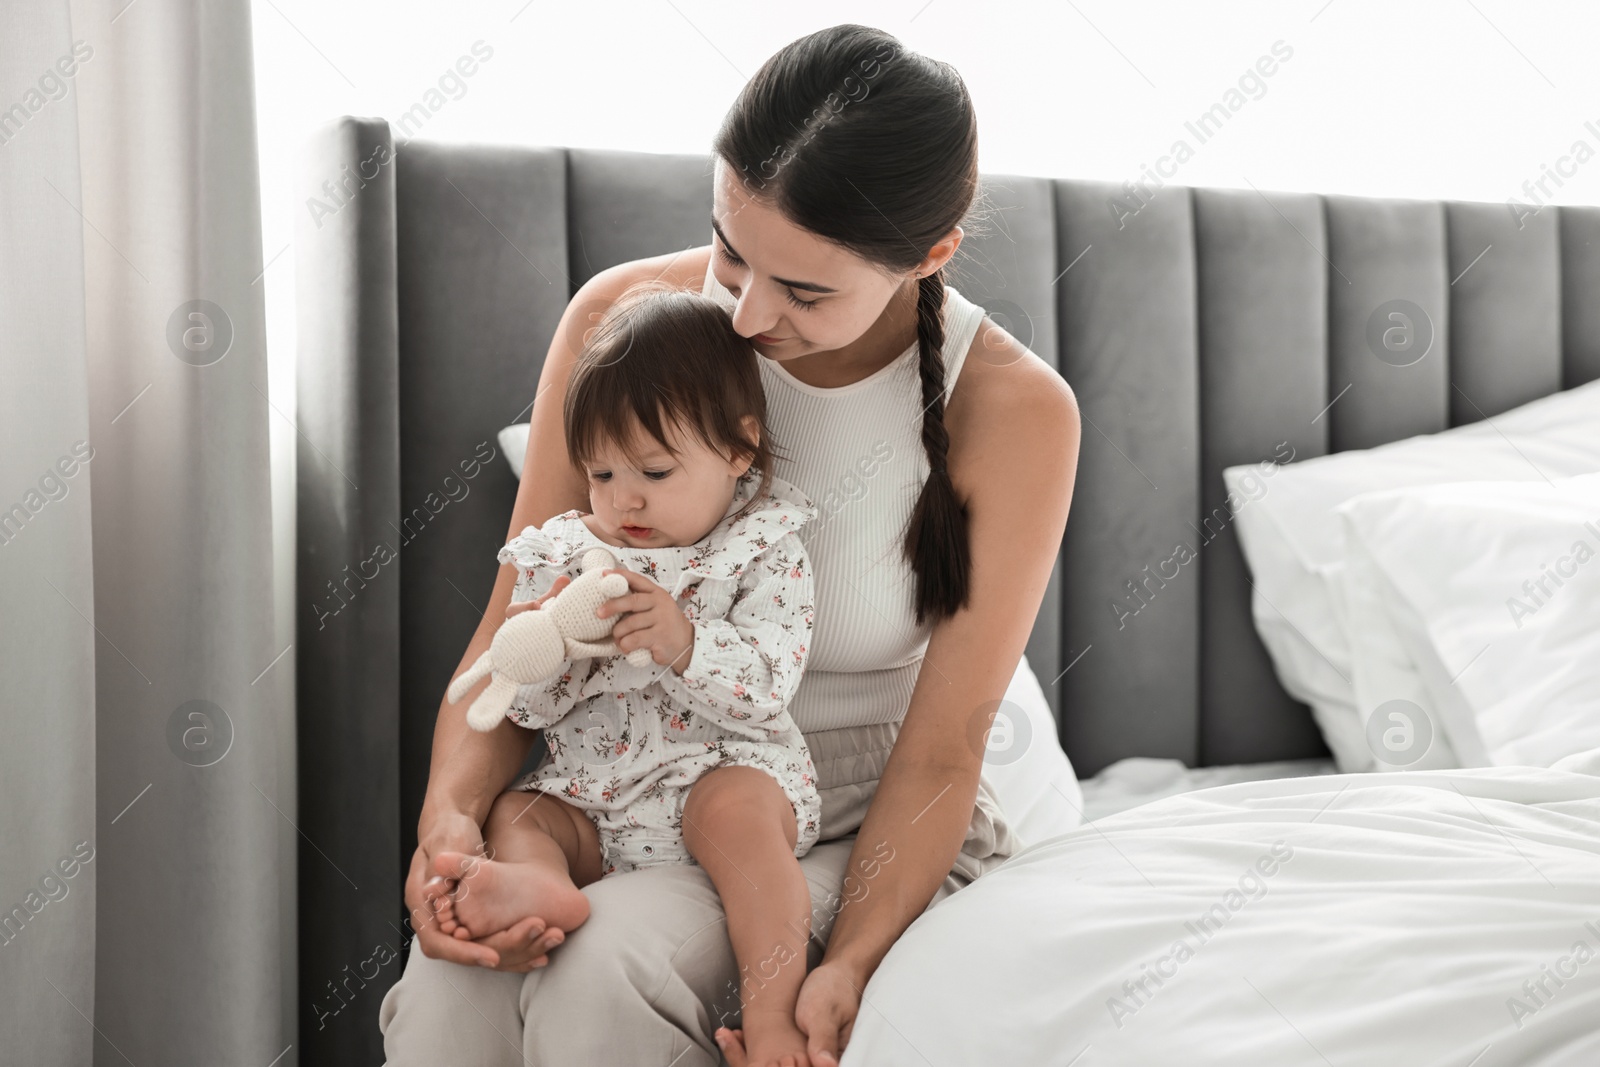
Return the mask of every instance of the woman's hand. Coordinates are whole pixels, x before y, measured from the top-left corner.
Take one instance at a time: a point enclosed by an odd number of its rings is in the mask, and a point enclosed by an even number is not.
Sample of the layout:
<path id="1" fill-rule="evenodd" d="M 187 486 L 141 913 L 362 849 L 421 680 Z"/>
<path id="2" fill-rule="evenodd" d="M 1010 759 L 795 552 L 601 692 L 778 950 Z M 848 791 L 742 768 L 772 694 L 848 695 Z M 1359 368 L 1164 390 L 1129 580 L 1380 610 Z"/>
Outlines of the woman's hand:
<path id="1" fill-rule="evenodd" d="M 506 971 L 525 972 L 548 963 L 548 951 L 564 941 L 564 932 L 557 928 L 546 929 L 543 919 L 531 916 L 505 930 L 474 940 L 461 939 L 444 930 L 437 919 L 437 901 L 455 889 L 455 883 L 434 873 L 432 856 L 449 850 L 481 855 L 484 844 L 479 826 L 467 814 L 451 813 L 435 817 L 415 851 L 405 887 L 405 899 L 418 946 L 426 956 L 467 965 L 478 965 Z"/>
<path id="2" fill-rule="evenodd" d="M 483 846 L 480 826 L 469 816 L 458 811 L 431 817 L 425 812 L 419 828 L 419 845 L 414 853 L 404 888 L 404 896 L 410 923 L 416 938 L 416 945 L 428 958 L 443 959 L 466 965 L 495 966 L 499 957 L 492 949 L 454 938 L 442 929 L 436 915 L 437 901 L 454 887 L 433 872 L 433 856 L 441 852 L 457 851 L 478 855 Z"/>
<path id="3" fill-rule="evenodd" d="M 837 1067 L 840 1055 L 848 1043 L 859 1008 L 863 983 L 853 976 L 843 964 L 824 962 L 808 974 L 798 995 L 795 1017 L 796 1024 L 808 1037 L 807 1054 L 811 1067 Z M 748 1067 L 742 1029 L 723 1028 L 716 1030 L 715 1037 L 730 1067 Z"/>
<path id="4" fill-rule="evenodd" d="M 824 961 L 808 974 L 798 995 L 796 1010 L 796 1024 L 808 1037 L 808 1055 L 813 1067 L 837 1067 L 840 1055 L 850 1040 L 866 980 L 841 963 Z"/>
<path id="5" fill-rule="evenodd" d="M 748 1053 L 744 1046 L 742 1029 L 732 1029 L 720 1026 L 715 1033 L 715 1039 L 730 1067 L 748 1067 Z"/>
<path id="6" fill-rule="evenodd" d="M 604 602 L 596 611 L 597 618 L 608 618 L 625 613 L 612 630 L 612 638 L 624 654 L 639 648 L 650 648 L 654 662 L 682 674 L 691 661 L 695 638 L 694 624 L 686 617 L 670 593 L 646 576 L 626 569 L 612 568 L 605 573 L 619 573 L 627 578 L 631 592 Z"/>
<path id="7" fill-rule="evenodd" d="M 460 852 L 472 855 L 484 855 L 485 845 L 480 825 L 471 815 L 459 810 L 434 811 L 425 806 L 419 825 L 419 844 L 413 855 L 404 888 L 404 898 L 418 947 L 426 956 L 467 965 L 479 965 L 502 970 L 525 971 L 548 963 L 547 951 L 564 941 L 564 932 L 554 928 L 546 930 L 543 920 L 531 916 L 507 929 L 473 941 L 457 936 L 455 924 L 442 925 L 437 913 L 439 900 L 456 890 L 456 883 L 435 873 L 434 857 L 443 852 Z M 525 610 L 537 609 L 572 581 L 563 574 L 544 596 L 524 603 L 507 605 L 507 619 Z"/>

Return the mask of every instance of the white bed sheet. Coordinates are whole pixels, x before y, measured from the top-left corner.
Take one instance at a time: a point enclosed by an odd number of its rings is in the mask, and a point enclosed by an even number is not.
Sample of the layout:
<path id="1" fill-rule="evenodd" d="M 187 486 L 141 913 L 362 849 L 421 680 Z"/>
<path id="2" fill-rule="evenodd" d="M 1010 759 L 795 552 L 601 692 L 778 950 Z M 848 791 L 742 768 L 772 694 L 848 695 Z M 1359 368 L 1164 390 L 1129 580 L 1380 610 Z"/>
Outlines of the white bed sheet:
<path id="1" fill-rule="evenodd" d="M 1600 758 L 1563 764 L 1580 769 L 1491 768 L 1312 776 L 1247 782 L 1182 794 L 1129 809 L 1032 845 L 915 920 L 869 981 L 841 1067 L 986 1064 L 1129 1065 L 1220 1063 L 1251 1065 L 1402 1064 L 1410 1067 L 1575 1067 L 1600 1063 L 1600 776 Z"/>
<path id="2" fill-rule="evenodd" d="M 1090 779 L 1081 781 L 1083 818 L 1092 821 L 1165 797 L 1204 788 L 1250 781 L 1338 773 L 1334 761 L 1329 758 L 1192 768 L 1175 759 L 1129 757 L 1110 764 Z"/>

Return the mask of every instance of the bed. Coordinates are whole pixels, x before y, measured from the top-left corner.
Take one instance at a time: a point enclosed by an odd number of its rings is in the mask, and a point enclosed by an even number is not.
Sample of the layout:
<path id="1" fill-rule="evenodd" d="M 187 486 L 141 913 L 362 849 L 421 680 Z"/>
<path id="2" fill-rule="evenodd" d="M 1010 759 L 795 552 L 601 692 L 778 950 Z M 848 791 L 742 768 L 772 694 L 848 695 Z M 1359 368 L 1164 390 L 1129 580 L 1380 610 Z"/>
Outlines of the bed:
<path id="1" fill-rule="evenodd" d="M 1341 456 L 1470 426 L 1600 380 L 1600 209 L 1551 207 L 1519 215 L 1500 205 L 1167 187 L 1132 215 L 1114 209 L 1125 190 L 1110 183 L 986 174 L 987 227 L 962 243 L 951 282 L 1071 382 L 1085 419 L 1072 516 L 1009 700 L 1034 728 L 1021 759 L 997 759 L 984 770 L 1020 801 L 1026 852 L 921 917 L 876 974 L 844 1064 L 1189 1062 L 1235 1050 L 1244 1062 L 1471 1063 L 1468 1045 L 1483 1036 L 1483 1065 L 1591 1054 L 1600 963 L 1585 968 L 1520 1027 L 1492 1029 L 1487 1018 L 1558 960 L 1600 919 L 1594 851 L 1600 818 L 1589 766 L 1339 770 L 1361 743 L 1330 729 L 1328 694 L 1286 672 L 1296 639 L 1266 605 L 1242 544 L 1258 507 L 1238 512 L 1228 471 Z M 707 243 L 711 194 L 709 156 L 399 140 L 386 120 L 345 117 L 317 131 L 301 161 L 303 195 L 337 207 L 303 214 L 296 242 L 299 335 L 298 590 L 300 973 L 306 989 L 400 935 L 402 873 L 413 849 L 437 704 L 487 600 L 516 485 L 497 434 L 527 417 L 548 340 L 572 291 L 606 265 Z M 1263 895 L 1156 997 L 1115 1024 L 1105 1003 L 1239 878 L 1281 837 L 1294 850 Z M 302 1020 L 302 1063 L 380 1062 L 377 1028 L 361 1013 L 344 1013 L 322 1029 Z M 955 944 L 971 979 L 930 990 L 916 979 Z M 1335 935 L 1364 922 L 1360 902 L 1419 918 L 1385 924 L 1369 943 Z M 1427 351 L 1413 359 L 1384 349 L 1397 320 L 1427 331 Z M 1467 966 L 1456 1003 L 1422 986 Z M 1328 993 L 1382 993 L 1358 1012 Z M 1460 877 L 1460 908 L 1430 890 Z M 341 875 L 316 850 L 339 854 Z"/>
<path id="2" fill-rule="evenodd" d="M 1094 1066 L 1113 1064 L 1403 1064 L 1409 1067 L 1578 1067 L 1600 1060 L 1600 777 L 1581 771 L 1514 768 L 1299 776 L 1210 787 L 1127 808 L 1081 829 L 1035 843 L 980 880 L 922 914 L 899 940 L 869 981 L 843 1066 L 1001 1063 Z"/>

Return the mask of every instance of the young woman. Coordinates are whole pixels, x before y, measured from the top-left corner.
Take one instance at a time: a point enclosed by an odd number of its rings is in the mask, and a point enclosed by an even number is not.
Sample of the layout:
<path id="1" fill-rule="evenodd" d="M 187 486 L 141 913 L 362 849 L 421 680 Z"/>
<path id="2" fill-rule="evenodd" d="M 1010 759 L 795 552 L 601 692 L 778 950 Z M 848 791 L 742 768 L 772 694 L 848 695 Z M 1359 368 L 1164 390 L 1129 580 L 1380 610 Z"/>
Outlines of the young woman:
<path id="1" fill-rule="evenodd" d="M 611 267 L 582 286 L 569 305 L 544 363 L 524 471 L 507 537 L 587 501 L 588 483 L 567 461 L 561 414 L 583 312 L 605 307 L 634 282 L 656 278 L 721 299 L 759 354 L 773 432 L 788 453 L 774 469 L 818 504 L 822 515 L 803 532 L 816 576 L 816 617 L 810 661 L 790 709 L 811 750 L 823 803 L 820 840 L 801 861 L 813 894 L 812 922 L 772 955 L 809 954 L 795 1014 L 813 1067 L 833 1067 L 848 1041 L 866 982 L 898 937 L 924 909 L 1004 860 L 1017 845 L 981 772 L 987 725 L 1019 662 L 1065 530 L 1081 434 L 1075 396 L 1059 375 L 944 282 L 977 197 L 977 129 L 971 100 L 954 68 L 904 49 L 894 37 L 867 27 L 842 24 L 798 39 L 770 58 L 742 91 L 716 137 L 712 245 Z M 586 885 L 592 913 L 570 940 L 533 917 L 478 942 L 450 937 L 431 920 L 433 901 L 472 884 L 440 875 L 436 855 L 478 850 L 489 808 L 519 770 L 533 737 L 508 722 L 483 735 L 465 726 L 467 700 L 440 708 L 427 795 L 405 894 L 417 934 L 403 977 L 385 997 L 379 1017 L 389 1064 L 717 1064 L 719 1045 L 733 1067 L 745 1067 L 740 1035 L 722 1026 L 738 1010 L 740 985 L 763 977 L 738 971 L 717 893 L 701 866 L 664 864 Z M 475 662 L 504 620 L 517 570 L 503 565 L 490 606 L 461 663 Z M 643 642 L 624 613 L 613 634 L 625 652 Z"/>

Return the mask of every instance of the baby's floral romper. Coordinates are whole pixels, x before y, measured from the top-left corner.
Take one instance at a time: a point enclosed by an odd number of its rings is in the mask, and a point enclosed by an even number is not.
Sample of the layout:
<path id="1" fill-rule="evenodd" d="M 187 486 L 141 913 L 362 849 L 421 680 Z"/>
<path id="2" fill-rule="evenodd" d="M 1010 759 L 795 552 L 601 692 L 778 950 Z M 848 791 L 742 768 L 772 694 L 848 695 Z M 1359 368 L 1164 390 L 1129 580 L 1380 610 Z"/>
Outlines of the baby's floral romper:
<path id="1" fill-rule="evenodd" d="M 662 863 L 694 863 L 682 840 L 682 812 L 689 788 L 704 772 L 723 764 L 748 765 L 771 773 L 789 799 L 797 817 L 796 857 L 805 856 L 819 835 L 821 808 L 809 749 L 787 709 L 803 674 L 813 627 L 813 579 L 808 556 L 796 530 L 819 512 L 799 488 L 773 476 L 768 494 L 738 519 L 729 519 L 758 489 L 759 474 L 750 470 L 738 480 L 729 512 L 713 531 L 693 546 L 636 548 L 606 545 L 589 530 L 576 509 L 557 515 L 540 527 L 529 526 L 500 550 L 497 558 L 521 571 L 510 602 L 521 603 L 545 594 L 562 573 L 576 579 L 585 550 L 605 546 L 621 565 L 648 577 L 671 593 L 696 630 L 691 661 L 681 676 L 662 664 L 634 667 L 621 656 L 570 659 L 551 681 L 520 688 L 507 716 L 523 727 L 544 729 L 549 751 L 535 770 L 519 779 L 512 788 L 552 793 L 587 812 L 597 826 L 604 855 L 604 875 Z"/>

